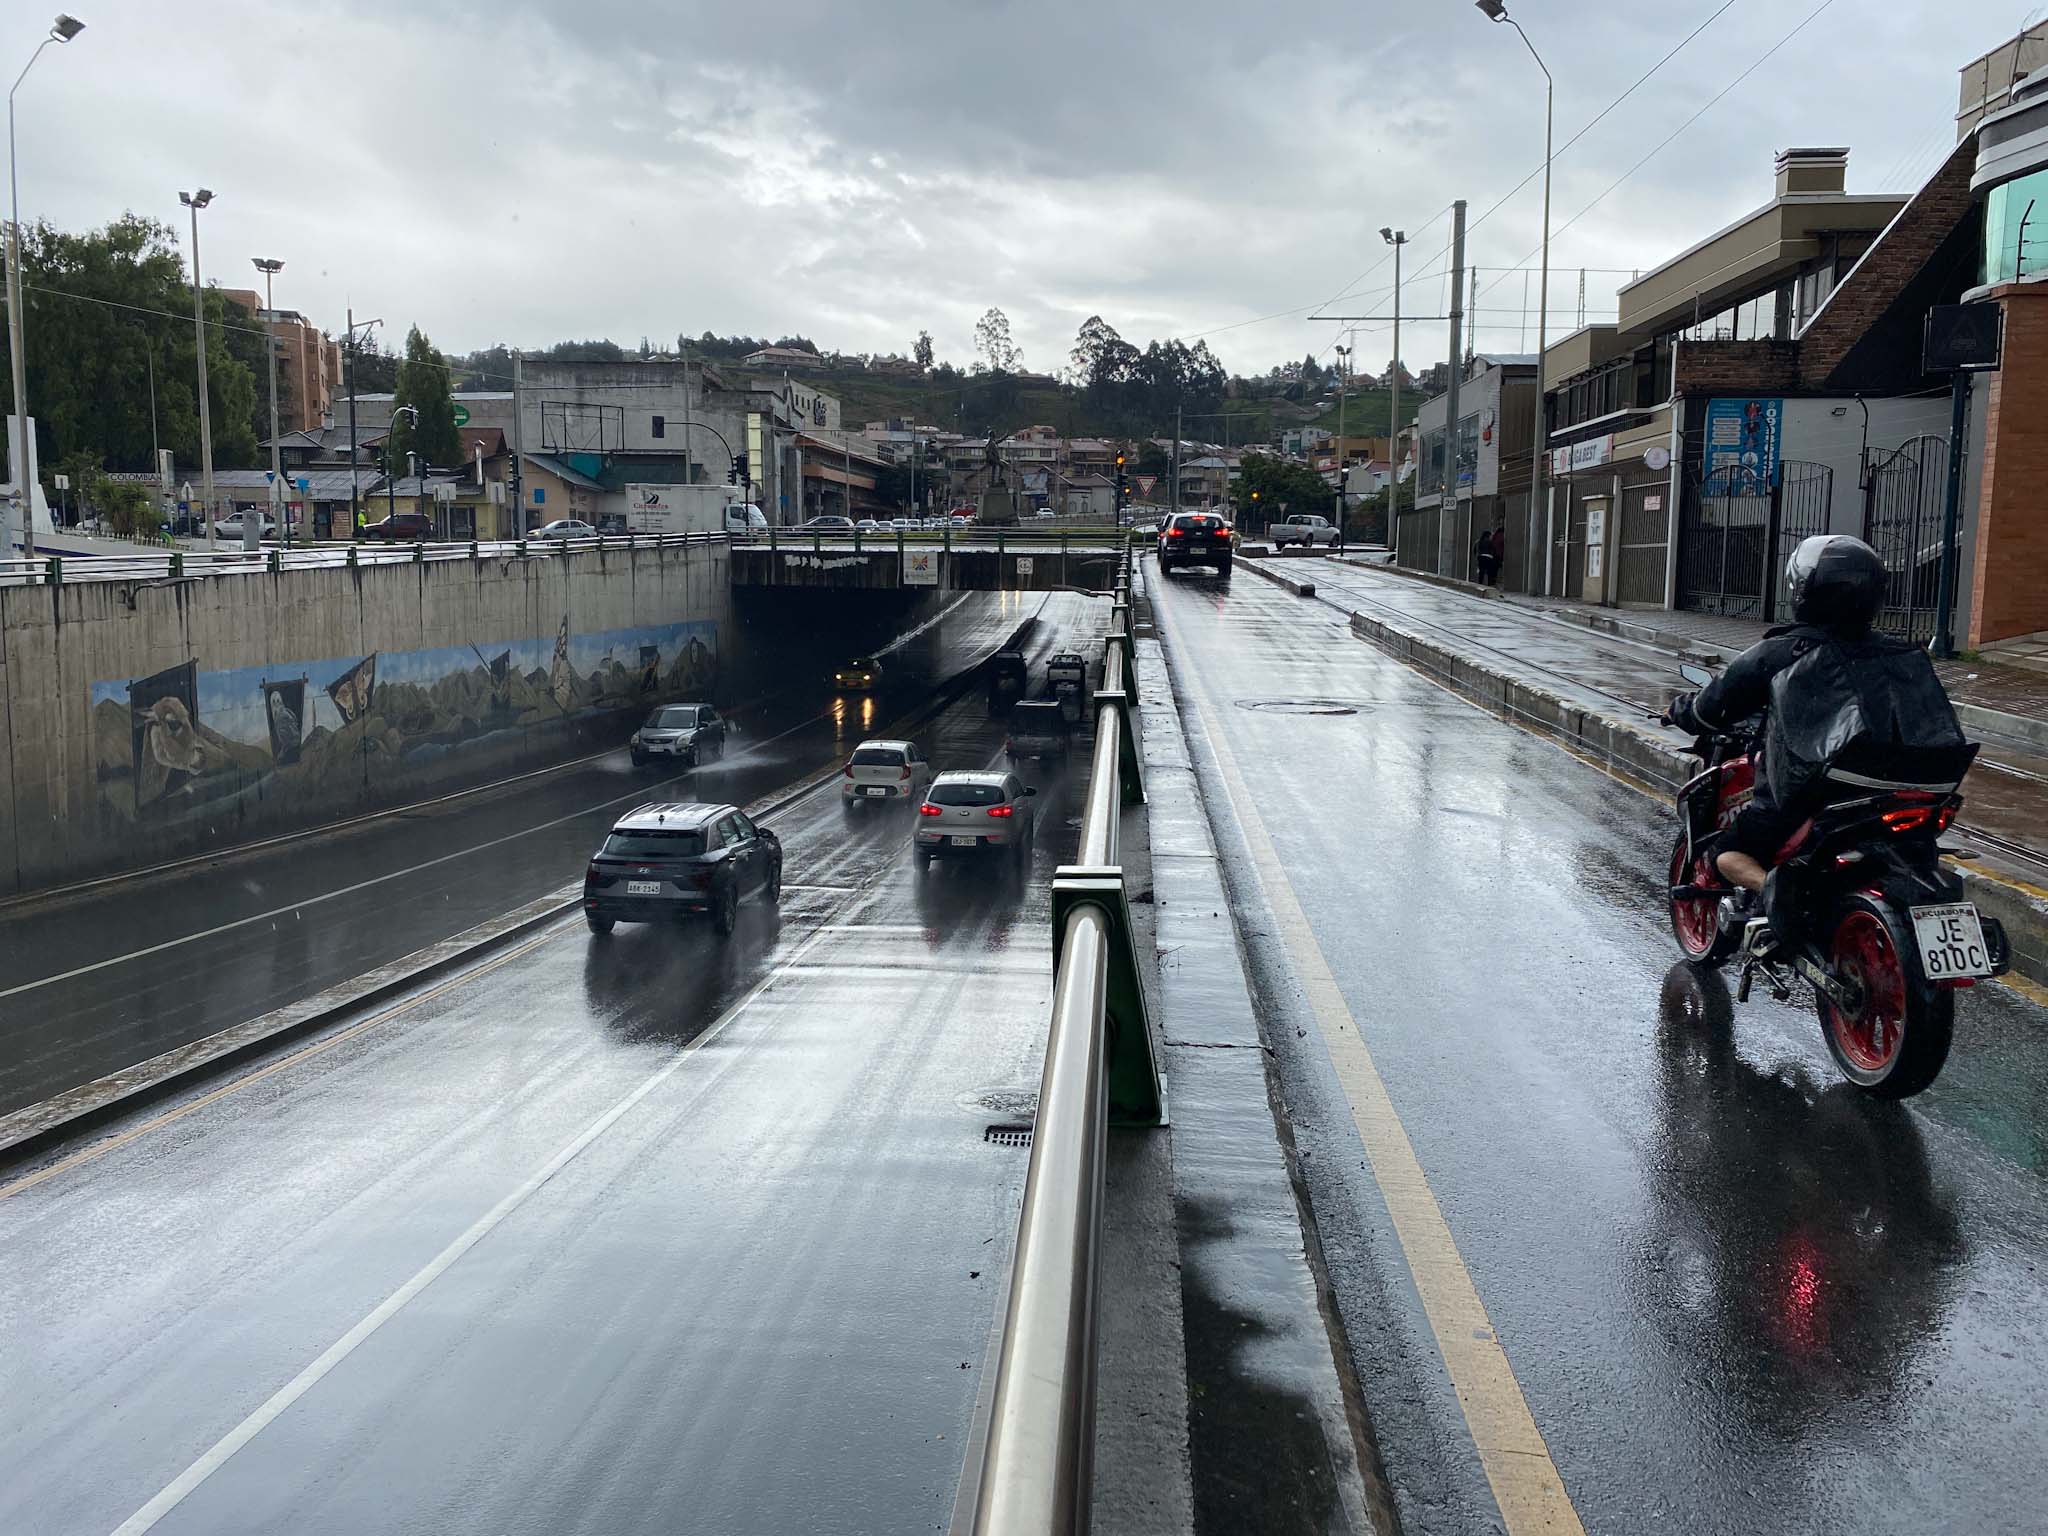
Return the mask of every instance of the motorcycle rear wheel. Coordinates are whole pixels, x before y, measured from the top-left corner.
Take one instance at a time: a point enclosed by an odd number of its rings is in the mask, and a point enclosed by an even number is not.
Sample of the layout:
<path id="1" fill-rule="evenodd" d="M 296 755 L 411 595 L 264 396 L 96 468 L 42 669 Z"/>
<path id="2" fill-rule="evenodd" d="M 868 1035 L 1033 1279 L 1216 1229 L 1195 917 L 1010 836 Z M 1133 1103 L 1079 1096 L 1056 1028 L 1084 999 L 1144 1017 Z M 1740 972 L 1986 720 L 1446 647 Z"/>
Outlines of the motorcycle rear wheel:
<path id="1" fill-rule="evenodd" d="M 1902 1099 L 1922 1091 L 1937 1079 L 1952 1045 L 1955 999 L 1952 991 L 1932 986 L 1924 978 L 1910 928 L 1903 915 L 1878 898 L 1859 892 L 1842 901 L 1831 915 L 1822 946 L 1830 971 L 1856 991 L 1858 1002 L 1853 1010 L 1838 1008 L 1817 990 L 1814 1002 L 1824 1038 L 1841 1072 L 1856 1086 L 1881 1098 Z"/>
<path id="2" fill-rule="evenodd" d="M 1671 929 L 1686 959 L 1697 966 L 1718 967 L 1727 961 L 1740 945 L 1740 934 L 1723 934 L 1719 922 L 1719 895 L 1668 899 Z M 1704 858 L 1695 861 L 1699 868 L 1686 868 L 1687 839 L 1681 828 L 1669 864 L 1669 888 L 1701 882 L 1702 876 L 1718 886 L 1720 882 Z"/>

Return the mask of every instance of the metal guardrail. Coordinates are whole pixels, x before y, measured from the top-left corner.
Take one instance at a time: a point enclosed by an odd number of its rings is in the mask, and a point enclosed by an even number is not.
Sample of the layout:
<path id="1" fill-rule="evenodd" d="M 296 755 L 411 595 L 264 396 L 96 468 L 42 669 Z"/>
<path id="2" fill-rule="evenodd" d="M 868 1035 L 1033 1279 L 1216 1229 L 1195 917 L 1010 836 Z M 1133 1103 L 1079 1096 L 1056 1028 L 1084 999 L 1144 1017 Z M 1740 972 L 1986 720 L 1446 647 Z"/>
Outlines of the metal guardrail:
<path id="1" fill-rule="evenodd" d="M 538 538 L 451 542 L 341 542 L 311 546 L 266 545 L 253 552 L 240 549 L 137 548 L 135 552 L 0 558 L 0 585 L 31 585 L 86 581 L 139 581 L 246 575 L 297 569 L 326 569 L 484 559 L 545 558 L 568 553 L 662 549 L 729 543 L 731 537 L 723 532 L 675 534 L 613 534 L 574 539 Z"/>
<path id="2" fill-rule="evenodd" d="M 1126 551 L 1117 581 L 1113 629 L 1106 646 L 1078 864 L 1059 869 L 1053 887 L 1056 987 L 1015 1253 L 986 1415 L 976 1426 L 952 1529 L 957 1536 L 1079 1536 L 1089 1530 L 1092 1493 L 1097 1284 L 1107 1128 L 1112 1124 L 1162 1125 L 1165 1113 L 1118 854 L 1118 819 L 1123 805 L 1144 799 L 1133 725 L 1130 558 Z"/>

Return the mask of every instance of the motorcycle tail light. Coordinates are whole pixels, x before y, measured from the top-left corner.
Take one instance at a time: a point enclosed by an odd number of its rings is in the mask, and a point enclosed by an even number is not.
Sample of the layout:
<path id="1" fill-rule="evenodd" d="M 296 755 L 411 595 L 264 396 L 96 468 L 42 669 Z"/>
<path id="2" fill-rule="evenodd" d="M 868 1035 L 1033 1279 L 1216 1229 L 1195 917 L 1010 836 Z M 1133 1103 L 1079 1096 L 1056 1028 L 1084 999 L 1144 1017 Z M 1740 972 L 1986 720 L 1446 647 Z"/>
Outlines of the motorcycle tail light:
<path id="1" fill-rule="evenodd" d="M 1937 832 L 1945 832 L 1954 822 L 1957 812 L 1957 806 L 1950 804 L 1940 808 L 1935 817 L 1935 824 Z"/>
<path id="2" fill-rule="evenodd" d="M 1926 806 L 1913 806 L 1882 812 L 1881 820 L 1889 830 L 1895 833 L 1905 833 L 1922 829 L 1935 819 L 1936 813 L 1934 808 Z"/>
<path id="3" fill-rule="evenodd" d="M 920 816 L 935 817 L 943 814 L 941 808 L 928 802 L 920 805 L 919 810 Z"/>

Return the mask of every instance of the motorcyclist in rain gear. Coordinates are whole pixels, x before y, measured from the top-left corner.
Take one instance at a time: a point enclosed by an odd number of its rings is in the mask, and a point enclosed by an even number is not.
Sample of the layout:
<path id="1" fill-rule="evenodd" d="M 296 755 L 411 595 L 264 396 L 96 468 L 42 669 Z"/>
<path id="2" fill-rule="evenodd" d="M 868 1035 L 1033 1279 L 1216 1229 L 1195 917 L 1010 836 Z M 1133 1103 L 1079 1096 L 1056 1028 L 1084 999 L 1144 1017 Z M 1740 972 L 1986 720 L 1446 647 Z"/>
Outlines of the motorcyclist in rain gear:
<path id="1" fill-rule="evenodd" d="M 1786 585 L 1794 623 L 1771 629 L 1706 688 L 1672 698 L 1664 719 L 1695 734 L 1732 733 L 1760 711 L 1768 714 L 1753 798 L 1723 834 L 1714 865 L 1725 880 L 1747 892 L 1766 892 L 1766 908 L 1778 937 L 1789 938 L 1789 903 L 1767 887 L 1772 862 L 1808 818 L 1830 798 L 1829 778 L 1852 784 L 1951 754 L 1967 745 L 1944 690 L 1925 652 L 1909 643 L 1871 632 L 1884 599 L 1887 574 L 1880 556 L 1861 539 L 1821 534 L 1802 541 L 1787 564 Z"/>

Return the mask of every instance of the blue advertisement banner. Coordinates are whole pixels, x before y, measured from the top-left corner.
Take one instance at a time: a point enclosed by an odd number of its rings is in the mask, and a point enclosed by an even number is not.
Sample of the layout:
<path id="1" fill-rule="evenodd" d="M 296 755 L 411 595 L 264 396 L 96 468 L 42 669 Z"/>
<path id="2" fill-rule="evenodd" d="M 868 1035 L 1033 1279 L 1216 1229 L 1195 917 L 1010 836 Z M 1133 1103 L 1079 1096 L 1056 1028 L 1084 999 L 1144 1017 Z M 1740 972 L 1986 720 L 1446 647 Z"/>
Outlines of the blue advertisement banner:
<path id="1" fill-rule="evenodd" d="M 1707 402 L 1702 473 L 1710 479 L 1718 475 L 1727 482 L 1724 494 L 1766 494 L 1776 478 L 1779 466 L 1784 401 L 1778 398 L 1716 399 Z"/>

